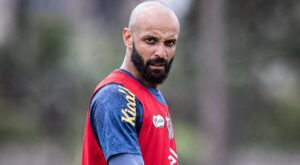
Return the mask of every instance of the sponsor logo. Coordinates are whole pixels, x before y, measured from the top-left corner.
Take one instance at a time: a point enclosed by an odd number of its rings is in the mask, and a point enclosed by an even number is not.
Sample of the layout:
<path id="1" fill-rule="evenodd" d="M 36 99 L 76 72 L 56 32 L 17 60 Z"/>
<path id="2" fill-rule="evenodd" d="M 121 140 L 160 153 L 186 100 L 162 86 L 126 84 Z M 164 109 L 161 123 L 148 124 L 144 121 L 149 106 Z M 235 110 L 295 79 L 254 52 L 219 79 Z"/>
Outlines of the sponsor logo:
<path id="1" fill-rule="evenodd" d="M 156 128 L 160 128 L 164 127 L 164 122 L 165 124 L 164 118 L 160 115 L 154 115 L 153 118 L 153 123 Z"/>
<path id="2" fill-rule="evenodd" d="M 122 115 L 121 120 L 124 122 L 126 122 L 133 126 L 135 126 L 136 114 L 136 108 L 135 95 L 127 89 L 122 86 L 119 86 L 119 92 L 124 93 L 127 102 L 127 106 L 126 108 L 121 110 L 122 111 Z"/>
<path id="3" fill-rule="evenodd" d="M 166 119 L 168 132 L 169 139 L 173 139 L 174 137 L 173 125 L 171 120 L 167 115 Z"/>

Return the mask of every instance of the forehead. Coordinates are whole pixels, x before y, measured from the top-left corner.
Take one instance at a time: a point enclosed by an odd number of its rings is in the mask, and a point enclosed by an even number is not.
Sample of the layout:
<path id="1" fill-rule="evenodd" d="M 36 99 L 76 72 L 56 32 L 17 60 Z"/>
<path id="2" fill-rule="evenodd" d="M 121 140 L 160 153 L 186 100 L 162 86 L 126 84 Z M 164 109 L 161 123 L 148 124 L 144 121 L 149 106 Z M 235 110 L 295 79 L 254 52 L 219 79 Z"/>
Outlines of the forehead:
<path id="1" fill-rule="evenodd" d="M 175 28 L 164 28 L 153 26 L 146 28 L 142 28 L 136 31 L 136 35 L 139 37 L 152 36 L 154 37 L 168 39 L 168 38 L 177 39 L 178 37 L 178 30 Z"/>
<path id="2" fill-rule="evenodd" d="M 155 18 L 157 19 L 150 19 L 144 20 L 139 24 L 136 27 L 134 36 L 135 35 L 136 35 L 140 37 L 146 36 L 148 35 L 156 37 L 171 38 L 178 38 L 179 30 L 179 26 L 177 23 L 177 22 L 170 20 L 166 20 L 159 18 Z"/>
<path id="3" fill-rule="evenodd" d="M 169 9 L 163 6 L 159 5 L 151 5 L 149 6 L 141 7 L 135 10 L 132 15 L 130 21 L 130 27 L 133 33 L 133 35 L 139 35 L 137 36 L 145 35 L 149 35 L 169 37 L 177 37 L 179 32 L 179 23 L 177 18 L 175 14 Z"/>

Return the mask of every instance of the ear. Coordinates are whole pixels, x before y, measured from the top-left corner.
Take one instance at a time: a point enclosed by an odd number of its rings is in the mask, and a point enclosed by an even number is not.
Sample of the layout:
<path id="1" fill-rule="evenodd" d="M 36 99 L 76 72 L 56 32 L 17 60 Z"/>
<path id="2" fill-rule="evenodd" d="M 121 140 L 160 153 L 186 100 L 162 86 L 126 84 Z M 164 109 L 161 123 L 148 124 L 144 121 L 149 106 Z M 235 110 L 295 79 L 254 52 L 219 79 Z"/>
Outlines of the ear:
<path id="1" fill-rule="evenodd" d="M 132 48 L 132 37 L 131 33 L 128 28 L 124 28 L 123 30 L 123 34 L 121 35 L 123 35 L 123 39 L 124 43 L 126 46 L 127 47 L 130 49 Z"/>

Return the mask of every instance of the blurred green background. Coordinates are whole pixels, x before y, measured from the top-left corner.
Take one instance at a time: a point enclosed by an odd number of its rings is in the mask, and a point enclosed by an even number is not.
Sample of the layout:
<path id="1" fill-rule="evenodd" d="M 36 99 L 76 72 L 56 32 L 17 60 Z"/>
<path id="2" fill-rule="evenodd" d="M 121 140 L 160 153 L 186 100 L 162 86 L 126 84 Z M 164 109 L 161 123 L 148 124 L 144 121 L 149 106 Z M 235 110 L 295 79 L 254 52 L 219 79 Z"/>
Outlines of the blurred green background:
<path id="1" fill-rule="evenodd" d="M 170 76 L 160 88 L 168 103 L 173 119 L 179 154 L 179 164 L 188 165 L 204 164 L 211 165 L 298 165 L 300 161 L 300 41 L 300 1 L 290 0 L 253 0 L 249 1 L 239 0 L 164 0 L 178 15 L 181 23 L 181 31 L 176 56 Z M 85 117 L 91 93 L 98 82 L 113 70 L 120 66 L 126 51 L 121 38 L 122 30 L 127 24 L 130 12 L 141 0 L 126 0 L 122 1 L 96 0 L 0 0 L 0 165 L 7 165 L 70 165 L 81 164 L 81 149 Z"/>

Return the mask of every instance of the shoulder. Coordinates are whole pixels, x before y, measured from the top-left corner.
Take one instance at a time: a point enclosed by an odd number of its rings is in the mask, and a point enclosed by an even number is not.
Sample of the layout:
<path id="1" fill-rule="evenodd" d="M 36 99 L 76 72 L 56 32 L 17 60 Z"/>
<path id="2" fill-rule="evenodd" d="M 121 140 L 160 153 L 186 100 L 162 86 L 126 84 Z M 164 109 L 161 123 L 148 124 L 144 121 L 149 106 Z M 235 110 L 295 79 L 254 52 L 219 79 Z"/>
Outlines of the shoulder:
<path id="1" fill-rule="evenodd" d="M 112 95 L 118 95 L 129 94 L 134 96 L 134 95 L 130 90 L 123 86 L 119 84 L 115 83 L 111 83 L 107 85 L 106 85 L 98 90 L 95 95 L 94 97 L 95 99 L 95 96 L 104 96 L 106 97 Z"/>
<path id="2" fill-rule="evenodd" d="M 92 99 L 91 106 L 98 103 L 104 104 L 106 103 L 110 103 L 112 104 L 117 103 L 121 101 L 122 102 L 126 100 L 126 95 L 130 95 L 130 96 L 134 97 L 134 96 L 128 89 L 124 87 L 119 84 L 113 83 L 112 83 L 103 87 L 97 91 L 94 95 Z"/>
<path id="3" fill-rule="evenodd" d="M 90 106 L 91 114 L 91 118 L 95 120 L 103 119 L 108 120 L 117 120 L 121 119 L 121 121 L 129 124 L 133 126 L 135 126 L 136 118 L 136 116 L 141 116 L 142 114 L 142 108 L 139 102 L 139 101 L 132 92 L 123 86 L 118 84 L 110 84 L 103 87 L 95 94 L 93 98 Z M 139 121 L 139 118 L 136 119 Z"/>
<path id="4" fill-rule="evenodd" d="M 96 92 L 94 95 L 93 100 L 95 100 L 99 98 L 104 97 L 117 96 L 121 94 L 118 91 L 120 85 L 115 83 L 111 83 L 111 84 L 106 85 L 101 88 L 97 91 Z"/>

